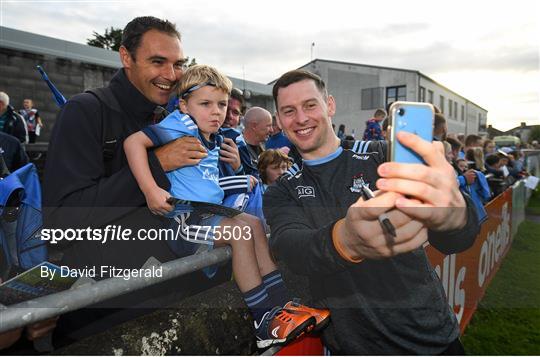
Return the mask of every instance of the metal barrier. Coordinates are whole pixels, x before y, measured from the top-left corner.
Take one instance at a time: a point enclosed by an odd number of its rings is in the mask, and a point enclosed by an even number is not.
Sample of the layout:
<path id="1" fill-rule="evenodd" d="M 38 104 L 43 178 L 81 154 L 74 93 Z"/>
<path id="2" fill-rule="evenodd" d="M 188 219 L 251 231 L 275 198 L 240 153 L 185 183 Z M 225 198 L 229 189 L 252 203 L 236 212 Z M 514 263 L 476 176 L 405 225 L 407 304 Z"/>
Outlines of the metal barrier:
<path id="1" fill-rule="evenodd" d="M 0 311 L 0 333 L 6 331 L 50 318 L 119 296 L 127 293 L 136 290 L 200 270 L 206 267 L 229 260 L 231 256 L 231 247 L 222 247 L 205 252 L 163 263 L 154 260 L 163 270 L 162 277 L 133 277 L 127 280 L 120 278 L 111 278 L 95 282 L 91 281 L 61 292 L 26 301 L 18 304 L 12 305 Z"/>

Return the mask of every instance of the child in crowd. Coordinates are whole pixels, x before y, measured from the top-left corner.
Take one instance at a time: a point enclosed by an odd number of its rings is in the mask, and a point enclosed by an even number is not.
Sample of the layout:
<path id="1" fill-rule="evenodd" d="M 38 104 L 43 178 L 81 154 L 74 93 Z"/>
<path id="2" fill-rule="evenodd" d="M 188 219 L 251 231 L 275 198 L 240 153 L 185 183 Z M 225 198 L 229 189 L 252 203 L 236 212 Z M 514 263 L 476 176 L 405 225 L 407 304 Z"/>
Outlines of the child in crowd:
<path id="1" fill-rule="evenodd" d="M 161 122 L 143 129 L 127 138 L 124 145 L 128 162 L 151 211 L 158 214 L 166 214 L 173 210 L 173 206 L 169 203 L 170 197 L 185 200 L 221 204 L 225 193 L 218 183 L 219 138 L 216 134 L 224 121 L 232 85 L 229 79 L 212 67 L 204 65 L 196 65 L 189 68 L 184 75 L 179 85 L 180 111 L 176 110 Z M 206 212 L 188 222 L 204 227 L 210 227 L 214 237 L 208 242 L 204 242 L 208 247 L 230 245 L 232 249 L 232 263 L 235 280 L 254 319 L 258 347 L 263 348 L 276 344 L 286 343 L 314 327 L 320 330 L 329 320 L 329 311 L 310 308 L 289 299 L 287 290 L 270 253 L 266 236 L 260 221 L 256 217 L 242 213 L 231 218 Z M 197 137 L 206 148 L 209 155 L 197 165 L 180 168 L 166 174 L 172 183 L 170 192 L 161 189 L 156 183 L 150 171 L 146 152 L 149 148 L 161 145 L 186 135 Z M 245 234 L 239 239 L 227 239 L 237 227 Z M 199 241 L 189 240 L 187 244 L 200 246 Z"/>
<path id="2" fill-rule="evenodd" d="M 458 159 L 456 162 L 457 167 L 458 167 L 462 174 L 468 170 L 468 164 L 467 160 L 463 159 Z"/>
<path id="3" fill-rule="evenodd" d="M 476 170 L 484 173 L 485 171 L 484 158 L 484 153 L 482 148 L 478 147 L 475 147 L 468 150 L 467 150 L 465 159 L 468 160 L 471 165 L 469 166 L 472 168 Z"/>
<path id="4" fill-rule="evenodd" d="M 33 107 L 33 101 L 30 99 L 23 99 L 23 109 L 20 109 L 19 112 L 22 115 L 26 122 L 29 139 L 29 143 L 36 143 L 36 137 L 40 135 L 40 132 L 43 125 L 41 118 L 37 109 Z"/>
<path id="5" fill-rule="evenodd" d="M 272 184 L 292 166 L 292 161 L 283 151 L 276 149 L 269 149 L 260 154 L 258 161 L 258 170 L 265 189 Z"/>

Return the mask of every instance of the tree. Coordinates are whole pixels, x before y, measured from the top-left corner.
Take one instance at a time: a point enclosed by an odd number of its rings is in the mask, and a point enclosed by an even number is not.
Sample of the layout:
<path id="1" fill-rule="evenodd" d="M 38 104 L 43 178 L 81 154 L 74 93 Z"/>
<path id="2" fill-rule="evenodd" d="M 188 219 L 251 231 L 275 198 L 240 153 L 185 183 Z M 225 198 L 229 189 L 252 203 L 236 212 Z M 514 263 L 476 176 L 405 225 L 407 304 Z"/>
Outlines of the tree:
<path id="1" fill-rule="evenodd" d="M 529 142 L 532 142 L 533 140 L 540 141 L 540 126 L 534 126 L 530 133 L 529 138 Z"/>
<path id="2" fill-rule="evenodd" d="M 93 34 L 93 38 L 87 40 L 87 44 L 91 46 L 103 48 L 110 50 L 118 51 L 121 45 L 122 36 L 123 30 L 121 29 L 115 29 L 112 25 L 109 29 L 105 29 L 105 33 L 102 35 L 94 31 Z"/>

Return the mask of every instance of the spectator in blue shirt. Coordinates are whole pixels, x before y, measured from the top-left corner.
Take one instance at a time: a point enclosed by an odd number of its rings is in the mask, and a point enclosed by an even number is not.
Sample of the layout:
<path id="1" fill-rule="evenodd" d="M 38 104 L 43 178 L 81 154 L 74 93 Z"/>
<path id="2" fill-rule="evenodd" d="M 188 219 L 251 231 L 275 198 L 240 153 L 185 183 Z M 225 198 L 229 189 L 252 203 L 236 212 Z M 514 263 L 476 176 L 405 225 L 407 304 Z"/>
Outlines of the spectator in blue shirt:
<path id="1" fill-rule="evenodd" d="M 366 123 L 366 128 L 363 136 L 363 140 L 383 140 L 385 139 L 382 133 L 381 127 L 381 123 L 387 116 L 387 112 L 383 109 L 380 108 L 375 111 L 373 118 L 369 119 Z"/>

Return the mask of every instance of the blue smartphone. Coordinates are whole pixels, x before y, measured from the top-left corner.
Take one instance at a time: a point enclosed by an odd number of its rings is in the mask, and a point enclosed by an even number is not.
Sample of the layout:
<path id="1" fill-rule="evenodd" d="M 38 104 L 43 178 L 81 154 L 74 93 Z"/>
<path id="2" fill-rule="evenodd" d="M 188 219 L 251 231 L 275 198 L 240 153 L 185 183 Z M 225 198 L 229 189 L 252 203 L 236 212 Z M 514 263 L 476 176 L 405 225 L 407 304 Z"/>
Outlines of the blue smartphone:
<path id="1" fill-rule="evenodd" d="M 429 142 L 433 141 L 433 130 L 434 110 L 433 105 L 428 103 L 406 102 L 398 102 L 393 103 L 390 107 L 390 119 L 388 128 L 389 138 L 389 143 L 388 148 L 390 161 L 405 163 L 418 163 L 425 164 L 424 160 L 416 153 L 410 149 L 402 145 L 396 138 L 396 134 L 401 131 L 412 133 Z"/>

